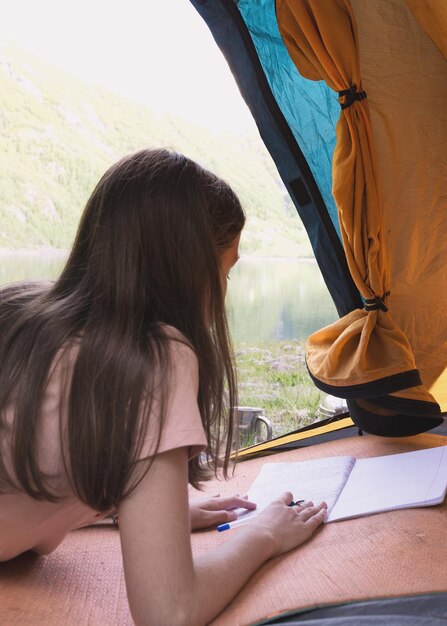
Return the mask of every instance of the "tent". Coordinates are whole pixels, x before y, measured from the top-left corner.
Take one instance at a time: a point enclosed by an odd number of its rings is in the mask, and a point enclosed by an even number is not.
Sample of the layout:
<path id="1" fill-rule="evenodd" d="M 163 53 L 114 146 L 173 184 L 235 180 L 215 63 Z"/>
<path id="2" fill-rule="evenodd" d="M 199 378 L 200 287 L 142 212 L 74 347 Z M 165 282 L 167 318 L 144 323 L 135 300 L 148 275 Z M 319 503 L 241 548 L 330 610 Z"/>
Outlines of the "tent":
<path id="1" fill-rule="evenodd" d="M 447 232 L 445 179 L 447 170 L 445 101 L 447 94 L 447 7 L 444 2 L 409 0 L 371 1 L 351 0 L 217 0 L 190 0 L 209 27 L 225 57 L 307 231 L 322 274 L 339 313 L 340 320 L 308 337 L 306 353 L 308 370 L 318 388 L 347 400 L 352 419 L 370 433 L 401 436 L 424 432 L 441 424 L 447 407 Z"/>
<path id="2" fill-rule="evenodd" d="M 306 365 L 317 388 L 346 400 L 350 412 L 241 451 L 242 459 L 368 433 L 398 439 L 429 431 L 446 437 L 447 387 L 447 154 L 447 3 L 436 0 L 253 0 L 190 0 L 211 31 L 229 66 L 309 236 L 317 263 L 341 319 L 309 336 L 306 346 Z M 281 618 L 271 623 L 308 624 L 333 617 L 343 623 L 397 623 L 381 602 L 375 619 L 374 598 L 357 613 L 353 605 Z M 413 602 L 407 614 L 403 598 L 395 598 L 398 613 L 429 620 L 427 611 L 447 613 L 447 593 Z M 447 567 L 442 591 L 447 591 Z"/>

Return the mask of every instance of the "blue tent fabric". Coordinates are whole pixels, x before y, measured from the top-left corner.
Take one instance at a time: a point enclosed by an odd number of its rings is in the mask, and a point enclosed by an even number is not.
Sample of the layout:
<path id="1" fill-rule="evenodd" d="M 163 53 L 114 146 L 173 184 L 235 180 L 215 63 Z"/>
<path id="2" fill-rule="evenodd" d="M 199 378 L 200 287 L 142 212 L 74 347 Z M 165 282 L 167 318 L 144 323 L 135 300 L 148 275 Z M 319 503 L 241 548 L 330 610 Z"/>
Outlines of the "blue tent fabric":
<path id="1" fill-rule="evenodd" d="M 320 270 L 340 316 L 364 305 L 348 271 L 345 254 L 340 239 L 313 173 L 272 92 L 259 58 L 251 35 L 234 0 L 191 0 L 191 2 L 207 24 L 217 44 L 222 51 L 236 80 L 240 91 L 255 119 L 261 136 L 277 167 L 280 175 L 306 229 Z"/>
<path id="2" fill-rule="evenodd" d="M 279 32 L 275 11 L 275 0 L 261 0 L 255 3 L 248 0 L 238 0 L 238 8 L 249 31 L 270 87 L 290 128 L 306 159 L 321 192 L 325 204 L 333 224 L 340 236 L 337 210 L 332 193 L 332 159 L 335 146 L 335 127 L 340 115 L 340 107 L 336 94 L 322 81 L 311 81 L 302 77 L 292 61 Z"/>

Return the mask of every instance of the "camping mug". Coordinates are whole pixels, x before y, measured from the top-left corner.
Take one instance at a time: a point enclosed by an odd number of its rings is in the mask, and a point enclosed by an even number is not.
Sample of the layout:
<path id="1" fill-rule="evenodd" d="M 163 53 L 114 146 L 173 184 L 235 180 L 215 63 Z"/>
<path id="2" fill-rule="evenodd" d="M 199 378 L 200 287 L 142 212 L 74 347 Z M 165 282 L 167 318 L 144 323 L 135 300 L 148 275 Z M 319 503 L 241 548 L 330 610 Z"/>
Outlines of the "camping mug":
<path id="1" fill-rule="evenodd" d="M 241 406 L 243 407 L 236 407 L 240 436 L 245 440 L 252 438 L 257 442 L 260 440 L 268 440 L 272 438 L 272 424 L 270 420 L 263 415 L 262 416 L 263 408 L 255 407 Z M 260 434 L 264 427 L 266 431 L 266 437 L 261 439 Z"/>

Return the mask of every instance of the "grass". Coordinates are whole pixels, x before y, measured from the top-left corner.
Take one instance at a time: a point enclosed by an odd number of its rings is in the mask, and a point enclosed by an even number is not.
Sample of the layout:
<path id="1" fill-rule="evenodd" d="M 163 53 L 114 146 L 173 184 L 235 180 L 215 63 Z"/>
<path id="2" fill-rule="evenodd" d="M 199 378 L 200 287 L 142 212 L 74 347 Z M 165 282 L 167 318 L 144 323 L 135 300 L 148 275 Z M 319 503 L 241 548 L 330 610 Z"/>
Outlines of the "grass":
<path id="1" fill-rule="evenodd" d="M 305 365 L 303 345 L 296 341 L 290 341 L 259 346 L 238 345 L 235 350 L 236 363 L 238 376 L 239 405 L 263 408 L 263 415 L 272 422 L 274 438 L 309 424 L 318 418 L 317 410 L 324 396 L 323 392 L 317 389 L 310 378 Z M 251 442 L 244 441 L 245 445 Z"/>

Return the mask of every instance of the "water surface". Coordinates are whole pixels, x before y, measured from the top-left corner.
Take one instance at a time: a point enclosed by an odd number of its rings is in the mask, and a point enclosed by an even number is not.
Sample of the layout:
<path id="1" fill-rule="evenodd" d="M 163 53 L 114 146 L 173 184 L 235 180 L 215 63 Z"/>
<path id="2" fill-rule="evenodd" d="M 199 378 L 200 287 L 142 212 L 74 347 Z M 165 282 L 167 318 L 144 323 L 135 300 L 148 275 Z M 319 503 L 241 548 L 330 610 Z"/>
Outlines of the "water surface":
<path id="1" fill-rule="evenodd" d="M 235 344 L 261 345 L 266 343 L 296 339 L 304 341 L 309 334 L 337 319 L 336 310 L 316 263 L 312 260 L 247 258 L 241 259 L 231 273 L 228 285 L 227 304 L 230 326 Z M 0 284 L 26 279 L 54 279 L 60 272 L 66 259 L 65 255 L 36 253 L 0 255 Z"/>

